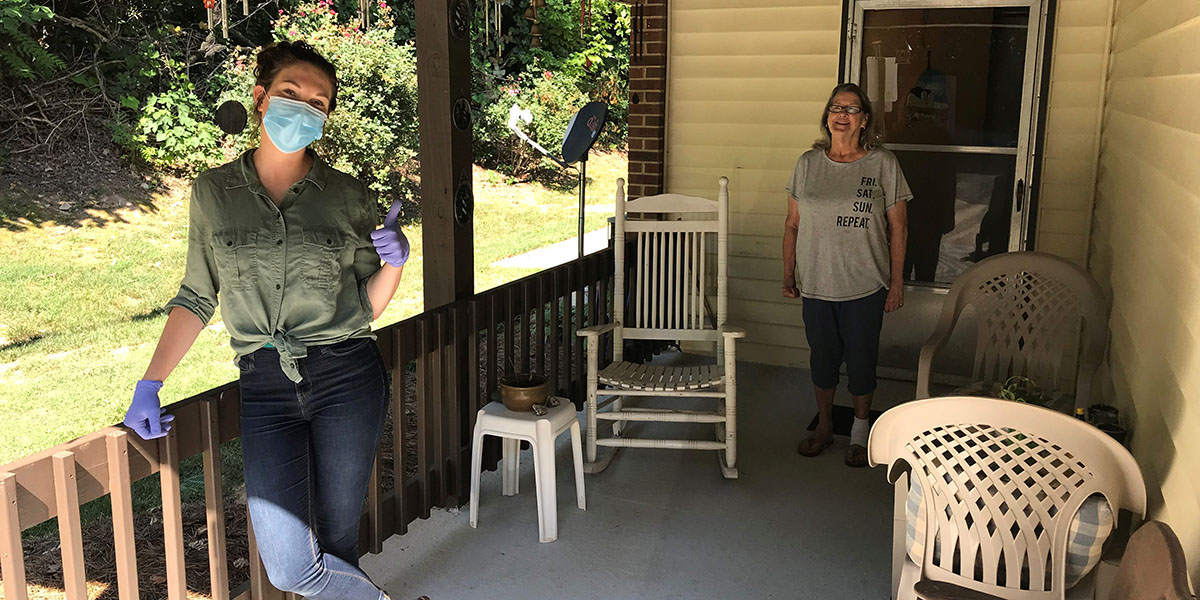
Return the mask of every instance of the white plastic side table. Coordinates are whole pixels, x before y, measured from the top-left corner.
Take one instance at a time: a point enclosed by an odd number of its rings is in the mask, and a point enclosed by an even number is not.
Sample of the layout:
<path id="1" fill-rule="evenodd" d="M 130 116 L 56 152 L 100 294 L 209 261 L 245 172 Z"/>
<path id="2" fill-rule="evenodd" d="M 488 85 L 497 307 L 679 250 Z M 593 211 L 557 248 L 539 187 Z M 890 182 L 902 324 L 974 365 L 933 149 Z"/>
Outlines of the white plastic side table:
<path id="1" fill-rule="evenodd" d="M 528 441 L 533 448 L 540 542 L 545 543 L 557 540 L 557 517 L 555 441 L 564 431 L 570 430 L 573 455 L 578 509 L 586 510 L 580 429 L 573 403 L 564 398 L 559 398 L 559 405 L 547 408 L 547 414 L 539 416 L 532 412 L 516 412 L 508 410 L 499 402 L 491 402 L 479 410 L 473 434 L 470 509 L 470 524 L 474 528 L 477 524 L 483 436 L 490 435 L 502 438 L 502 495 L 509 496 L 519 493 L 518 473 L 521 441 Z"/>

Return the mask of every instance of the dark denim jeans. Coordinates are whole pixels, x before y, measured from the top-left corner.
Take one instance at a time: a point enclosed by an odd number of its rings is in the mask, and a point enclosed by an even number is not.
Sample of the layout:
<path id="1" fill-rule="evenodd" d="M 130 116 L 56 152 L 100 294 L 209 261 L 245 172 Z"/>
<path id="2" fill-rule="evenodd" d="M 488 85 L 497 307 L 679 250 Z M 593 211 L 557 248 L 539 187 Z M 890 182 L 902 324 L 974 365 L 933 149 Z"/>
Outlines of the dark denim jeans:
<path id="1" fill-rule="evenodd" d="M 358 567 L 358 538 L 360 514 L 387 407 L 388 393 L 384 363 L 372 339 L 354 339 L 336 344 L 308 348 L 308 357 L 297 361 L 303 380 L 294 384 L 282 372 L 277 351 L 264 348 L 239 359 L 241 395 L 241 433 L 248 504 L 257 544 L 268 576 L 274 587 L 312 599 L 377 600 L 387 597 Z"/>

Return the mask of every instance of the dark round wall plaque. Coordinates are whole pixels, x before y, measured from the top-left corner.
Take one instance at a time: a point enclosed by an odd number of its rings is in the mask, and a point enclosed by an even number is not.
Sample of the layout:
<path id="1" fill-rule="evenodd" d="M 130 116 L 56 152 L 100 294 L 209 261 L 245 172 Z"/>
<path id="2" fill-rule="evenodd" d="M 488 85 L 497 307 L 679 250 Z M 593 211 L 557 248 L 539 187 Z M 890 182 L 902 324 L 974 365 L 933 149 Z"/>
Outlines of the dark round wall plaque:
<path id="1" fill-rule="evenodd" d="M 452 119 L 454 127 L 460 131 L 466 131 L 470 129 L 471 125 L 471 109 L 469 101 L 465 98 L 460 98 L 455 101 L 452 111 Z"/>
<path id="2" fill-rule="evenodd" d="M 457 39 L 464 39 L 468 34 L 472 15 L 469 0 L 459 0 L 453 7 L 451 17 L 451 26 L 452 32 Z"/>
<path id="3" fill-rule="evenodd" d="M 471 221 L 473 210 L 473 195 L 470 172 L 469 169 L 456 186 L 454 202 L 454 217 L 457 224 L 461 225 L 465 225 Z"/>

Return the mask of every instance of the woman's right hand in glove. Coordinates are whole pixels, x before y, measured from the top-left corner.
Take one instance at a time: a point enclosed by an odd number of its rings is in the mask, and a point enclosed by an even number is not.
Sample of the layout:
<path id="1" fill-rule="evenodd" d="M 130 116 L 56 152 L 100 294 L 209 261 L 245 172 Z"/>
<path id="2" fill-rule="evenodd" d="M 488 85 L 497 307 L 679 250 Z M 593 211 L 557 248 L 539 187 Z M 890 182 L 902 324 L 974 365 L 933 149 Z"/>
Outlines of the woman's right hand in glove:
<path id="1" fill-rule="evenodd" d="M 174 416 L 168 414 L 161 408 L 158 393 L 163 384 L 161 381 L 139 380 L 136 385 L 131 403 L 123 422 L 128 427 L 136 432 L 142 439 L 147 440 L 163 437 L 169 433 Z"/>

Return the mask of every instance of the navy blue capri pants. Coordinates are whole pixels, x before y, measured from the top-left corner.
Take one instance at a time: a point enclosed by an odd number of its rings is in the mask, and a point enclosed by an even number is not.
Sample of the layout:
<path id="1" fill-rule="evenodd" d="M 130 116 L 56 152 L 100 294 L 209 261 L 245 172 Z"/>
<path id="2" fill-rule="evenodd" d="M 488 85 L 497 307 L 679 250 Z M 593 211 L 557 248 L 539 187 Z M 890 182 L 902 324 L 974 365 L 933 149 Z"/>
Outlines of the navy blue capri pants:
<path id="1" fill-rule="evenodd" d="M 881 329 L 887 292 L 885 287 L 868 296 L 850 301 L 829 301 L 805 297 L 802 301 L 802 316 L 810 349 L 810 370 L 814 385 L 824 390 L 838 387 L 842 362 L 846 364 L 849 392 L 856 397 L 872 393 L 876 388 L 876 373 Z"/>

